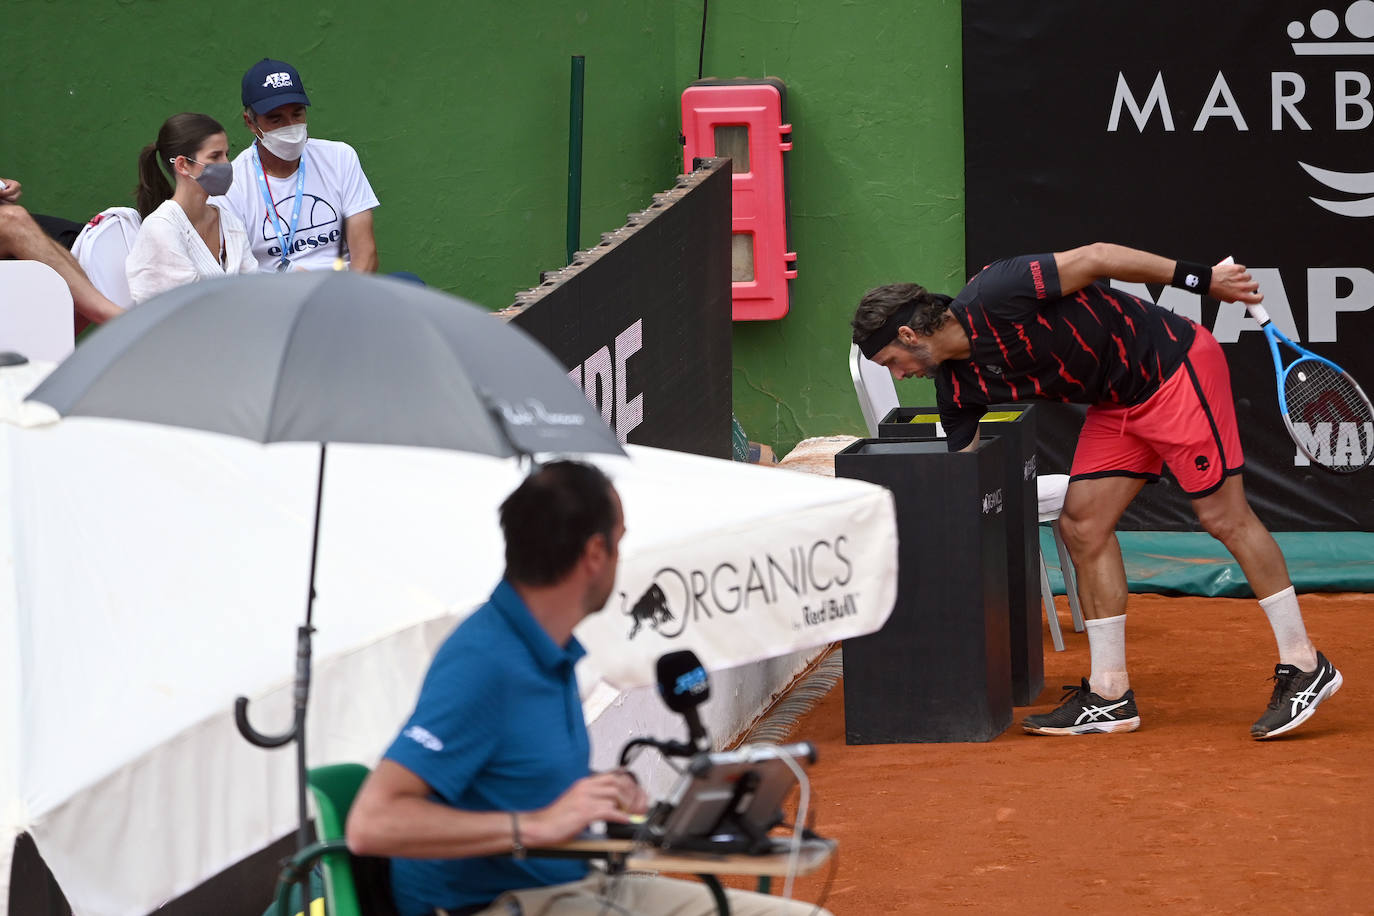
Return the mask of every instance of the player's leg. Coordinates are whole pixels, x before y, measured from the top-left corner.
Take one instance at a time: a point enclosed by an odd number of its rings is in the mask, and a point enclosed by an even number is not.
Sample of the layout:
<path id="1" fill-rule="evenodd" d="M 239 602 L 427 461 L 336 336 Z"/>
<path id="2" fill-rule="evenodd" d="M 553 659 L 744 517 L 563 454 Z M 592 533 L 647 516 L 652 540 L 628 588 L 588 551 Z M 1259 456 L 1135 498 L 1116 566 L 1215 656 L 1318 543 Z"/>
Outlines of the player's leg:
<path id="1" fill-rule="evenodd" d="M 1074 735 L 1136 730 L 1140 722 L 1129 680 L 1125 658 L 1125 613 L 1127 586 L 1124 565 L 1115 529 L 1121 516 L 1147 480 L 1157 475 L 1162 465 L 1158 455 L 1122 429 L 1123 410 L 1090 410 L 1080 437 L 1059 526 L 1077 573 L 1079 597 L 1086 621 L 1091 659 L 1091 673 L 1078 687 L 1070 687 L 1061 705 L 1050 713 L 1031 715 L 1023 720 L 1023 729 L 1035 734 Z"/>
<path id="2" fill-rule="evenodd" d="M 1125 617 L 1128 592 L 1124 563 L 1115 530 L 1122 514 L 1146 483 L 1139 477 L 1109 476 L 1090 479 L 1076 479 L 1071 482 L 1060 521 L 1061 531 L 1075 566 L 1080 602 L 1086 623 L 1092 662 L 1089 682 L 1093 692 L 1104 699 L 1122 697 L 1130 688 L 1125 658 Z"/>
<path id="3" fill-rule="evenodd" d="M 1269 708 L 1251 728 L 1257 739 L 1285 733 L 1309 718 L 1319 704 L 1341 687 L 1342 675 L 1317 651 L 1309 639 L 1282 552 L 1246 499 L 1241 474 L 1243 459 L 1224 354 L 1209 333 L 1200 331 L 1185 365 L 1189 385 L 1178 389 L 1173 415 L 1161 415 L 1171 441 L 1161 448 L 1182 489 L 1193 497 L 1192 506 L 1203 528 L 1226 547 L 1240 566 L 1271 625 L 1280 654 Z"/>
<path id="4" fill-rule="evenodd" d="M 1255 595 L 1260 597 L 1262 606 L 1270 598 L 1293 592 L 1284 557 L 1275 539 L 1254 513 L 1245 496 L 1241 476 L 1231 476 L 1213 493 L 1193 501 L 1193 507 L 1203 528 L 1226 547 L 1240 566 Z M 1310 671 L 1316 665 L 1316 651 L 1307 636 L 1296 599 L 1292 598 L 1290 614 L 1279 613 L 1275 633 L 1281 661 Z"/>
<path id="5" fill-rule="evenodd" d="M 1061 706 L 1048 713 L 1027 716 L 1022 723 L 1024 730 L 1036 734 L 1064 736 L 1136 730 L 1140 723 L 1125 664 L 1125 609 L 1127 588 L 1123 562 L 1114 526 L 1145 481 L 1139 478 L 1111 476 L 1071 481 L 1059 523 L 1078 577 L 1079 599 L 1084 612 L 1091 657 L 1091 672 L 1078 687 L 1068 687 Z"/>
<path id="6" fill-rule="evenodd" d="M 1312 645 L 1307 633 L 1296 594 L 1289 580 L 1283 555 L 1275 540 L 1253 512 L 1245 498 L 1240 476 L 1229 477 L 1218 491 L 1193 503 L 1204 528 L 1224 544 L 1239 564 L 1256 596 L 1270 623 L 1280 655 L 1274 676 L 1275 685 L 1268 705 L 1251 729 L 1252 736 L 1261 739 L 1282 735 L 1305 722 L 1323 701 L 1339 690 L 1343 682 L 1342 674 Z"/>
<path id="7" fill-rule="evenodd" d="M 1146 479 L 1124 476 L 1108 476 L 1090 479 L 1073 479 L 1069 485 L 1060 519 L 1061 532 L 1073 560 L 1078 581 L 1080 602 L 1086 620 L 1100 619 L 1124 613 L 1127 597 L 1127 584 L 1122 556 L 1115 532 L 1116 526 L 1125 510 L 1144 486 Z"/>

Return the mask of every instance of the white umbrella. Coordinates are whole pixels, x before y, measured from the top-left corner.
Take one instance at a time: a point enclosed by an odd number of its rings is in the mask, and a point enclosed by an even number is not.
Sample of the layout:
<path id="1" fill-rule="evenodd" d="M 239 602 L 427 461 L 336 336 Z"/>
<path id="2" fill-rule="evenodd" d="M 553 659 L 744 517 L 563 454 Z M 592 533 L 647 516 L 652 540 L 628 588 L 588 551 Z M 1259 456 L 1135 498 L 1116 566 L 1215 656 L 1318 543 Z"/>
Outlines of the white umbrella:
<path id="1" fill-rule="evenodd" d="M 7 899 L 8 859 L 16 834 L 28 831 L 77 914 L 143 914 L 288 832 L 294 821 L 294 768 L 288 754 L 262 753 L 240 740 L 233 722 L 232 698 L 246 689 L 264 723 L 291 721 L 291 670 L 278 648 L 296 627 L 311 530 L 317 450 L 308 444 L 263 446 L 212 434 L 103 419 L 72 419 L 29 429 L 0 425 L 0 727 L 0 906 Z M 623 495 L 628 524 L 617 596 L 579 631 L 591 653 L 582 675 L 624 687 L 652 681 L 654 659 L 668 649 L 692 648 L 710 668 L 721 668 L 876 630 L 895 601 L 896 536 L 890 496 L 877 486 L 631 447 L 632 460 L 599 457 Z M 330 624 L 319 631 L 309 731 L 310 762 L 375 759 L 408 713 L 429 658 L 455 622 L 486 597 L 502 569 L 496 507 L 521 474 L 510 462 L 436 450 L 354 445 L 331 450 L 330 485 L 324 499 L 316 613 Z"/>

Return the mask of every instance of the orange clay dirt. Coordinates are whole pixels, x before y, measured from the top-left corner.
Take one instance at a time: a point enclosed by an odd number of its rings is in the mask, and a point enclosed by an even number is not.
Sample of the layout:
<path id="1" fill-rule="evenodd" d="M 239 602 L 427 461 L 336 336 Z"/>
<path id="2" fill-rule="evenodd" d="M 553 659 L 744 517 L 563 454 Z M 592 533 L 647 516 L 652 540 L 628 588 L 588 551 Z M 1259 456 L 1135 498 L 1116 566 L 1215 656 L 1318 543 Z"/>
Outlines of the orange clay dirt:
<path id="1" fill-rule="evenodd" d="M 1253 741 L 1248 728 L 1269 702 L 1276 651 L 1266 619 L 1253 600 L 1131 595 L 1126 650 L 1143 725 L 1135 733 L 1058 738 L 1027 735 L 1018 725 L 1023 715 L 1057 706 L 1063 684 L 1075 684 L 1090 671 L 1086 636 L 1073 632 L 1065 600 L 1058 601 L 1068 651 L 1055 653 L 1045 630 L 1045 688 L 1034 707 L 1015 709 L 1013 725 L 988 743 L 846 746 L 842 681 L 801 721 L 793 737 L 815 742 L 820 758 L 811 771 L 816 830 L 839 841 L 838 864 L 824 904 L 838 916 L 946 912 L 1034 914 L 1085 913 L 1374 913 L 1374 735 L 1368 721 L 1374 702 L 1374 659 L 1367 647 L 1374 624 L 1374 595 L 1301 595 L 1309 635 L 1344 675 L 1344 686 L 1306 724 L 1279 739 Z M 826 891 L 829 865 L 797 881 L 794 896 L 815 902 Z"/>

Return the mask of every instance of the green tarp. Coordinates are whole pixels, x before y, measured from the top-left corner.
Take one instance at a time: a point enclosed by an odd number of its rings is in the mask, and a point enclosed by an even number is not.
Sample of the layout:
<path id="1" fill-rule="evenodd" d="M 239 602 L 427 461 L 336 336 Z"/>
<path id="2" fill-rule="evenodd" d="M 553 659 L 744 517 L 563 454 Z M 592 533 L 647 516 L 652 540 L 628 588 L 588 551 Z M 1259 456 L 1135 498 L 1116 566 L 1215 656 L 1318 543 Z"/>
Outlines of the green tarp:
<path id="1" fill-rule="evenodd" d="M 1117 534 L 1125 561 L 1129 592 L 1212 597 L 1253 597 L 1239 566 L 1220 543 L 1204 532 L 1156 532 L 1126 531 Z M 1274 534 L 1285 556 L 1291 580 L 1299 592 L 1374 592 L 1374 534 L 1362 532 L 1284 532 Z M 1065 594 L 1057 554 L 1048 526 L 1040 526 L 1041 545 L 1055 594 Z"/>

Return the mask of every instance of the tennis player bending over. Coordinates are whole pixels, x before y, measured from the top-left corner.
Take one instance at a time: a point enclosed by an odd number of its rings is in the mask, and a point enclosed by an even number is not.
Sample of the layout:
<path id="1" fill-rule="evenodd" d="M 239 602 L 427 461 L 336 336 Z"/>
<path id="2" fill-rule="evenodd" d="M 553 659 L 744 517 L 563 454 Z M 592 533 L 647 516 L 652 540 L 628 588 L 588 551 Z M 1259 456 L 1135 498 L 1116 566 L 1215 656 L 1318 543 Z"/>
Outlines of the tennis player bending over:
<path id="1" fill-rule="evenodd" d="M 1258 285 L 1242 265 L 1222 264 L 1209 268 L 1111 244 L 1097 243 L 1062 252 L 1014 257 L 985 266 L 953 300 L 910 283 L 877 287 L 863 295 L 853 321 L 853 338 L 865 355 L 898 377 L 934 378 L 941 418 L 953 452 L 977 442 L 978 423 L 990 403 L 1036 399 L 1091 404 L 1076 450 L 1060 524 L 1075 567 L 1090 646 L 1091 672 L 1054 712 L 1027 716 L 1022 727 L 1035 734 L 1074 735 L 1136 730 L 1141 723 L 1125 662 L 1127 579 L 1114 528 L 1145 482 L 1157 479 L 1165 462 L 1187 495 L 1200 522 L 1237 560 L 1271 625 L 1280 651 L 1271 702 L 1250 730 L 1260 740 L 1294 730 L 1342 685 L 1342 675 L 1310 642 L 1280 548 L 1246 502 L 1241 475 L 1243 460 L 1225 356 L 1211 333 L 1190 320 L 1105 285 L 1104 279 L 1172 285 L 1228 302 L 1259 303 Z"/>

